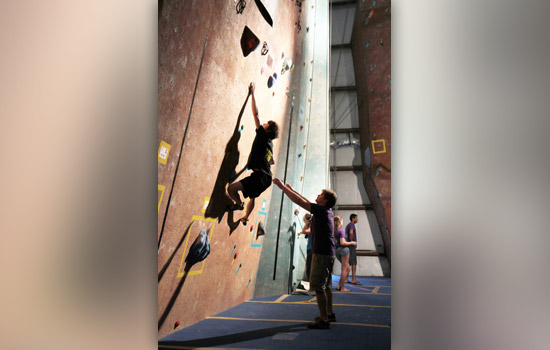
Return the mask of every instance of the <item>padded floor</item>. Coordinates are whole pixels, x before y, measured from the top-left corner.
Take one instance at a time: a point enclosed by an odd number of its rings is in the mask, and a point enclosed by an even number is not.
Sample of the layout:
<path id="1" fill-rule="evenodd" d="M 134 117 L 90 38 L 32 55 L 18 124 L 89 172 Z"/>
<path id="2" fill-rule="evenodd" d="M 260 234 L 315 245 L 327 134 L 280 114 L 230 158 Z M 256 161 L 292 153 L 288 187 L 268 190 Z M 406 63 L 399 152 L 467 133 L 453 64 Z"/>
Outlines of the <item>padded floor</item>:
<path id="1" fill-rule="evenodd" d="M 319 349 L 346 348 L 391 349 L 391 278 L 371 277 L 360 277 L 356 278 L 364 285 L 345 285 L 352 292 L 339 292 L 335 290 L 339 276 L 333 276 L 333 308 L 336 315 L 336 322 L 331 322 L 331 330 L 311 330 L 306 327 L 319 313 L 314 296 L 300 295 L 287 295 L 253 299 L 188 327 L 175 332 L 159 340 L 159 349 L 230 348 L 235 349 Z"/>

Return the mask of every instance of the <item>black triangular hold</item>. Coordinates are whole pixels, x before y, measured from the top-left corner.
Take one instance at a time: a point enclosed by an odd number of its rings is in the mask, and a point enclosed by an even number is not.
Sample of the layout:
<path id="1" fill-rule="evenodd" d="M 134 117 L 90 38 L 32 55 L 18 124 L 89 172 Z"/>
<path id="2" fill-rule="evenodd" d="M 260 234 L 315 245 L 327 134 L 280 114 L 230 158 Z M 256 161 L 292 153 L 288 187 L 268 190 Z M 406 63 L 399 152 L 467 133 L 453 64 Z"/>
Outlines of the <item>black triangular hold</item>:
<path id="1" fill-rule="evenodd" d="M 261 14 L 271 27 L 273 27 L 273 20 L 269 11 L 264 5 L 262 1 L 260 0 L 255 0 L 255 2 Z M 271 1 L 268 6 L 268 8 L 269 6 L 271 11 L 275 10 L 276 11 L 278 4 L 278 0 L 269 0 Z"/>
<path id="2" fill-rule="evenodd" d="M 192 266 L 197 263 L 205 259 L 209 255 L 210 251 L 209 239 L 207 234 L 205 230 L 201 230 L 201 231 L 191 246 L 188 254 L 185 260 L 188 266 Z"/>
<path id="3" fill-rule="evenodd" d="M 260 45 L 260 41 L 256 35 L 246 26 L 245 27 L 242 34 L 240 43 L 241 47 L 244 57 L 246 57 L 252 52 Z"/>
<path id="4" fill-rule="evenodd" d="M 265 235 L 265 230 L 263 224 L 264 223 L 260 221 L 257 226 L 257 230 L 256 239 L 260 236 L 261 236 Z"/>

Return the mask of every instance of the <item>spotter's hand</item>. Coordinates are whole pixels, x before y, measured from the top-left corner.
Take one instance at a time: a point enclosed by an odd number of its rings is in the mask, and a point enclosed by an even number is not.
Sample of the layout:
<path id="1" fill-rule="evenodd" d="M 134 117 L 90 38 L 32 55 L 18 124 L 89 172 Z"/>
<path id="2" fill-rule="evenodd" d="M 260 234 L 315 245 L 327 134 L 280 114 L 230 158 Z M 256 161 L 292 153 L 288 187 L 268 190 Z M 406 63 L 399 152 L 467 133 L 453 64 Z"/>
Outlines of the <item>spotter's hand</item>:
<path id="1" fill-rule="evenodd" d="M 283 184 L 278 178 L 273 178 L 273 184 L 274 184 L 280 188 L 282 189 L 284 185 Z"/>

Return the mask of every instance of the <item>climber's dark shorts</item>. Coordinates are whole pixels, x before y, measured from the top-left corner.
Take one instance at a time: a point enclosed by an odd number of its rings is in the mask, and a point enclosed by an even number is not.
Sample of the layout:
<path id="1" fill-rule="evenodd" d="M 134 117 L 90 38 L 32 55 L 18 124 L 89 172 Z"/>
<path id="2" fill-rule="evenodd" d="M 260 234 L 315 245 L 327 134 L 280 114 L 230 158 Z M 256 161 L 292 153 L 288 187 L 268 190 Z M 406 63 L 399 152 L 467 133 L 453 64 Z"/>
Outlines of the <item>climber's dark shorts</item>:
<path id="1" fill-rule="evenodd" d="M 252 198 L 256 198 L 262 193 L 271 185 L 272 181 L 272 177 L 260 171 L 254 171 L 251 175 L 245 178 L 240 181 L 243 187 L 243 193 L 244 197 Z"/>

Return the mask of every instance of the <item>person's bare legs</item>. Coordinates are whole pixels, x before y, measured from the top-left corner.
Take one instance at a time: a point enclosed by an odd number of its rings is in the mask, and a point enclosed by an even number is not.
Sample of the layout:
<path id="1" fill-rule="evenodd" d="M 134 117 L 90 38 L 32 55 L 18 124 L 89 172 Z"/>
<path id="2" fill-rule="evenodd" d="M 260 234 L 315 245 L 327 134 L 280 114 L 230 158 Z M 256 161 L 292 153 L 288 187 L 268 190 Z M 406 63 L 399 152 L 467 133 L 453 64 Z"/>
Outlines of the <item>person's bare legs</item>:
<path id="1" fill-rule="evenodd" d="M 347 281 L 349 273 L 349 255 L 345 255 L 347 256 L 341 256 L 341 273 L 340 280 L 338 286 L 341 292 L 342 291 L 348 291 L 350 290 L 345 288 L 345 282 Z"/>
<path id="2" fill-rule="evenodd" d="M 356 276 L 356 265 L 351 265 L 352 273 L 352 283 L 357 283 Z"/>
<path id="3" fill-rule="evenodd" d="M 238 195 L 237 191 L 243 191 L 243 187 L 241 183 L 242 182 L 234 182 L 228 186 L 226 196 L 232 203 L 232 204 L 240 206 L 242 202 L 239 195 Z"/>

